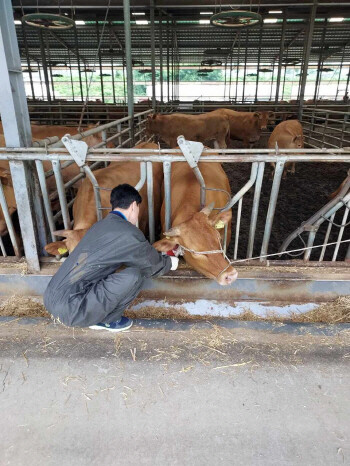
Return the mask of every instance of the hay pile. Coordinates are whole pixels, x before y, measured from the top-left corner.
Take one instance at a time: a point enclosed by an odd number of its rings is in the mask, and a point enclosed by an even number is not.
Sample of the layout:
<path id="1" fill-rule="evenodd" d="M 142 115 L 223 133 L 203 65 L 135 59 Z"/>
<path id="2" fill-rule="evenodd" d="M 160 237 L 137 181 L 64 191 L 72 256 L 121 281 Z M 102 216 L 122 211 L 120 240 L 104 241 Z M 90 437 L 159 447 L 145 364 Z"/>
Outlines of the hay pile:
<path id="1" fill-rule="evenodd" d="M 311 311 L 301 314 L 292 313 L 289 319 L 294 322 L 307 323 L 317 322 L 322 323 L 350 323 L 350 296 L 346 296 L 342 297 L 338 297 L 335 301 L 323 304 Z"/>
<path id="2" fill-rule="evenodd" d="M 50 315 L 45 308 L 44 305 L 38 302 L 32 298 L 21 296 L 13 295 L 5 301 L 0 305 L 0 316 L 32 317 L 50 317 Z"/>

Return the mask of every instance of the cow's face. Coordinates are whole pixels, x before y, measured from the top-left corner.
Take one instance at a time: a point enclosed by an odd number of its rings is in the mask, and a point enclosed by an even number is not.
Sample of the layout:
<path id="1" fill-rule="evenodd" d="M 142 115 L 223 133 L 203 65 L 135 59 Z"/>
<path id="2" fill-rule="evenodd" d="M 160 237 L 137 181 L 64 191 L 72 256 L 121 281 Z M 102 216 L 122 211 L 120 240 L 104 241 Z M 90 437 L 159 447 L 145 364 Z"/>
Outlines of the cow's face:
<path id="1" fill-rule="evenodd" d="M 231 221 L 232 211 L 223 212 L 219 213 L 213 220 L 208 217 L 214 205 L 211 205 L 196 213 L 188 220 L 164 233 L 167 238 L 157 242 L 153 245 L 157 250 L 166 252 L 175 248 L 180 245 L 197 252 L 219 250 L 221 249 L 221 237 L 219 232 L 215 225 L 222 228 L 226 224 Z M 228 285 L 235 281 L 237 277 L 237 272 L 224 257 L 222 253 L 208 254 L 196 254 L 191 252 L 185 251 L 184 257 L 187 263 L 199 272 L 211 279 L 215 280 L 221 285 Z"/>
<path id="2" fill-rule="evenodd" d="M 150 114 L 147 116 L 146 127 L 146 133 L 147 137 L 148 137 L 152 136 L 155 132 L 157 128 L 157 114 Z"/>
<path id="3" fill-rule="evenodd" d="M 274 124 L 274 112 L 270 111 L 263 111 L 261 112 L 255 112 L 254 115 L 257 120 L 259 128 L 262 130 L 266 130 L 269 123 L 270 121 L 270 124 Z"/>
<path id="4" fill-rule="evenodd" d="M 293 144 L 296 149 L 299 149 L 304 147 L 303 136 L 301 135 L 297 135 L 299 136 L 295 136 L 293 140 Z"/>
<path id="5" fill-rule="evenodd" d="M 2 184 L 5 197 L 8 209 L 11 216 L 17 209 L 11 175 L 9 170 L 0 168 L 0 179 Z M 8 232 L 8 230 L 3 211 L 0 206 L 0 236 L 5 236 Z"/>
<path id="6" fill-rule="evenodd" d="M 49 254 L 54 255 L 62 255 L 67 252 L 71 253 L 76 247 L 88 230 L 89 229 L 78 229 L 76 230 L 61 230 L 53 232 L 57 236 L 61 236 L 66 238 L 65 240 L 53 242 L 46 245 L 45 249 Z"/>

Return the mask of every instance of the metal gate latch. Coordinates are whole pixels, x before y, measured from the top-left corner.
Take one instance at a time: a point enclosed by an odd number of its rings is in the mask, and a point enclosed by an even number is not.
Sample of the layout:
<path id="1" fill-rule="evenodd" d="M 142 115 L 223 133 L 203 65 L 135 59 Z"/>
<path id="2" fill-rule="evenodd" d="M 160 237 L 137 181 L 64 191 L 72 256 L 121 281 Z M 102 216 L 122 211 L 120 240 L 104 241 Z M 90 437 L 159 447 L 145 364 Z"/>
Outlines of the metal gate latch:
<path id="1" fill-rule="evenodd" d="M 85 141 L 83 141 L 71 139 L 69 134 L 67 134 L 61 139 L 64 145 L 72 156 L 75 161 L 79 167 L 83 167 L 85 164 L 88 148 L 88 146 Z"/>
<path id="2" fill-rule="evenodd" d="M 177 142 L 182 152 L 188 163 L 192 169 L 196 167 L 203 150 L 205 146 L 200 142 L 190 141 L 186 140 L 182 135 L 177 137 Z"/>

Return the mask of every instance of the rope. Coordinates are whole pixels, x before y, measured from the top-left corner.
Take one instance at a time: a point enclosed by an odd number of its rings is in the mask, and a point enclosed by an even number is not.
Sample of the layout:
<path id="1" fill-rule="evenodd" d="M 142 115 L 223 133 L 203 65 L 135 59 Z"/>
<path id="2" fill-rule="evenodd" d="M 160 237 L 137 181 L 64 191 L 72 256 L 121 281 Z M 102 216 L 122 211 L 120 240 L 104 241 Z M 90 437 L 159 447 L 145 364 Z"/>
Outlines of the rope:
<path id="1" fill-rule="evenodd" d="M 176 253 L 177 256 L 184 255 L 184 250 L 193 254 L 202 255 L 215 254 L 222 253 L 224 257 L 228 262 L 228 265 L 218 274 L 216 278 L 217 278 L 229 268 L 232 264 L 244 262 L 264 258 L 276 256 L 280 256 L 283 254 L 287 254 L 295 252 L 306 251 L 304 250 L 312 249 L 344 243 L 350 242 L 350 238 L 346 240 L 343 240 L 339 242 L 335 242 L 319 245 L 307 247 L 276 253 L 263 255 L 250 258 L 243 259 L 231 261 L 227 256 L 225 252 L 222 248 L 220 241 L 220 245 L 221 249 L 217 250 L 205 251 L 196 251 L 179 244 Z"/>
<path id="2" fill-rule="evenodd" d="M 93 67 L 93 71 L 91 73 L 90 79 L 87 88 L 86 98 L 82 109 L 78 127 L 79 131 L 82 124 L 82 123 L 89 96 L 89 91 L 92 81 L 94 71 L 95 71 L 97 59 L 102 43 L 105 28 L 107 21 L 107 17 L 109 12 L 111 1 L 112 0 L 109 0 L 108 3 L 104 20 L 104 23 L 102 28 L 101 35 L 96 53 L 95 55 Z"/>

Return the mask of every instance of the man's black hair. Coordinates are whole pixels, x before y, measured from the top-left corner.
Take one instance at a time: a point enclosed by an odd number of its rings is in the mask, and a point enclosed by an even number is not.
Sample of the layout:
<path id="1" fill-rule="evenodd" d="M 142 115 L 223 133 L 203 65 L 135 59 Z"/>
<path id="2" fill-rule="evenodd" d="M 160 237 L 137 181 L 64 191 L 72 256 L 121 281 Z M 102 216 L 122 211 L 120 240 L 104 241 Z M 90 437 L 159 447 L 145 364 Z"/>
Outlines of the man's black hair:
<path id="1" fill-rule="evenodd" d="M 142 202 L 142 198 L 138 191 L 132 186 L 128 184 L 121 184 L 115 187 L 114 187 L 111 193 L 110 202 L 113 210 L 117 208 L 128 209 L 135 200 L 138 205 Z"/>

